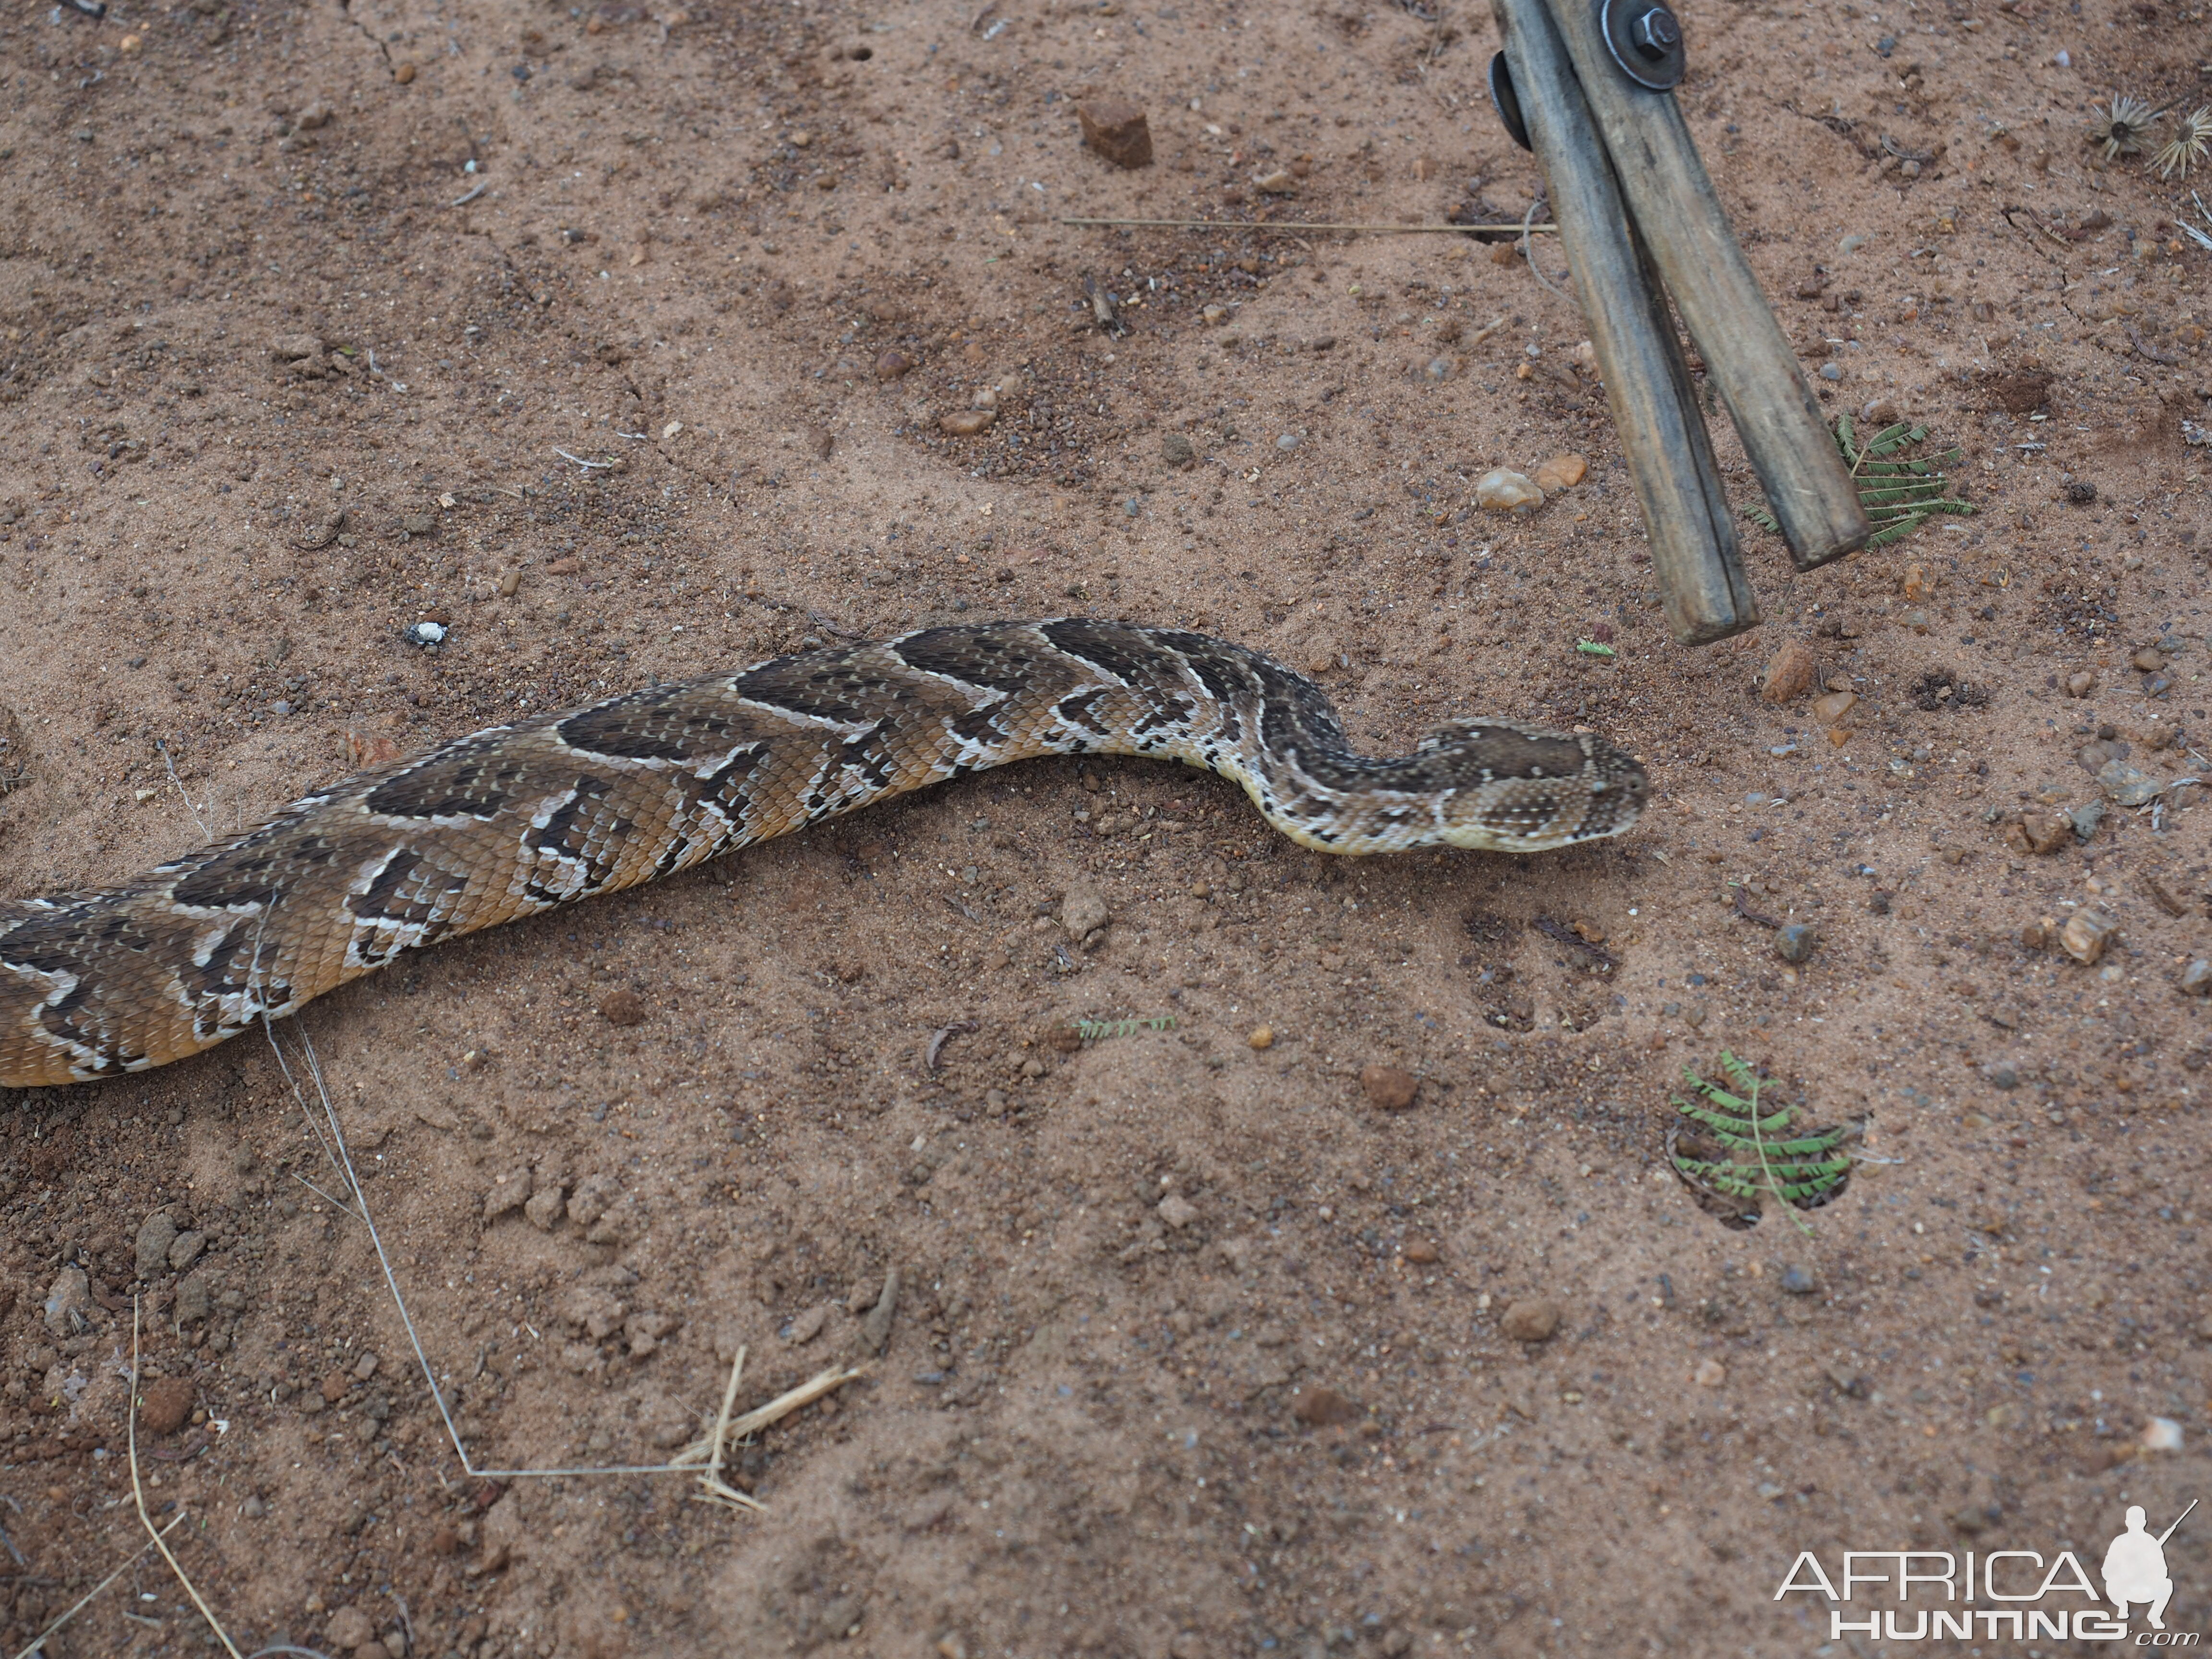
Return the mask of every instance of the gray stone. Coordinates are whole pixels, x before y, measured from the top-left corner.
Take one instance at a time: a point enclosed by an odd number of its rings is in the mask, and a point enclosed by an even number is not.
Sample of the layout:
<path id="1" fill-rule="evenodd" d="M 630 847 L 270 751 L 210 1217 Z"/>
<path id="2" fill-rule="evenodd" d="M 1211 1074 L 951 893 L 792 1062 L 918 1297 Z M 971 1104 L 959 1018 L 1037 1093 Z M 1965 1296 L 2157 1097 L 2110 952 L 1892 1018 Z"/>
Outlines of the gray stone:
<path id="1" fill-rule="evenodd" d="M 205 1272 L 194 1272 L 186 1275 L 178 1283 L 173 1310 L 173 1318 L 179 1326 L 204 1321 L 210 1316 L 212 1302 L 210 1284 Z"/>
<path id="2" fill-rule="evenodd" d="M 2184 970 L 2179 981 L 2180 988 L 2185 993 L 2197 996 L 2212 995 L 2212 961 L 2200 958 L 2191 962 Z"/>
<path id="3" fill-rule="evenodd" d="M 565 1196 L 562 1188 L 557 1184 L 540 1187 L 522 1206 L 526 1218 L 542 1231 L 550 1231 L 558 1223 L 564 1210 Z"/>
<path id="4" fill-rule="evenodd" d="M 1802 963 L 1810 957 L 1818 942 L 1816 930 L 1809 924 L 1790 923 L 1777 930 L 1774 950 L 1784 961 L 1792 963 Z"/>
<path id="5" fill-rule="evenodd" d="M 1110 912 L 1106 903 L 1096 889 L 1086 884 L 1078 884 L 1068 889 L 1061 900 L 1060 918 L 1063 928 L 1070 939 L 1079 940 L 1095 929 L 1107 925 L 1110 919 Z"/>
<path id="6" fill-rule="evenodd" d="M 136 1238 L 136 1265 L 137 1276 L 143 1279 L 152 1279 L 167 1269 L 169 1252 L 179 1232 L 175 1221 L 166 1211 L 157 1211 L 144 1219 Z"/>
<path id="7" fill-rule="evenodd" d="M 490 1223 L 523 1206 L 532 1194 L 532 1174 L 529 1170 L 520 1170 L 501 1177 L 488 1193 L 483 1206 L 483 1220 Z"/>
<path id="8" fill-rule="evenodd" d="M 1808 1295 L 1814 1293 L 1817 1287 L 1814 1277 L 1809 1270 L 1799 1265 L 1791 1265 L 1785 1268 L 1781 1279 L 1781 1287 L 1785 1293 L 1795 1295 Z"/>
<path id="9" fill-rule="evenodd" d="M 2144 805 L 2164 792 L 2165 784 L 2116 757 L 2105 762 L 2096 772 L 2096 781 L 2108 799 L 2120 807 L 2136 807 Z"/>
<path id="10" fill-rule="evenodd" d="M 1196 451 L 1190 440 L 1182 434 L 1171 432 L 1162 435 L 1162 457 L 1168 465 L 1181 469 L 1191 465 L 1196 460 Z"/>
<path id="11" fill-rule="evenodd" d="M 2092 840 L 2106 813 L 2106 809 L 2102 801 L 2093 801 L 2082 806 L 2072 809 L 2067 815 L 2078 842 L 2087 842 Z"/>
<path id="12" fill-rule="evenodd" d="M 82 1268 L 73 1266 L 63 1268 L 52 1283 L 45 1300 L 43 1312 L 46 1328 L 56 1337 L 66 1338 L 76 1335 L 88 1327 L 92 1301 L 88 1275 Z"/>
<path id="13" fill-rule="evenodd" d="M 601 1218 L 619 1195 L 620 1188 L 614 1177 L 602 1174 L 584 1176 L 577 1183 L 568 1200 L 568 1218 L 578 1225 L 587 1228 Z"/>
<path id="14" fill-rule="evenodd" d="M 204 1232 L 195 1231 L 179 1233 L 171 1244 L 167 1254 L 167 1265 L 174 1271 L 183 1272 L 195 1261 L 205 1248 L 207 1238 Z"/>
<path id="15" fill-rule="evenodd" d="M 863 1318 L 860 1333 L 860 1342 L 872 1353 L 881 1354 L 889 1342 L 901 1288 L 900 1274 L 895 1267 L 887 1271 L 881 1291 L 874 1305 Z"/>

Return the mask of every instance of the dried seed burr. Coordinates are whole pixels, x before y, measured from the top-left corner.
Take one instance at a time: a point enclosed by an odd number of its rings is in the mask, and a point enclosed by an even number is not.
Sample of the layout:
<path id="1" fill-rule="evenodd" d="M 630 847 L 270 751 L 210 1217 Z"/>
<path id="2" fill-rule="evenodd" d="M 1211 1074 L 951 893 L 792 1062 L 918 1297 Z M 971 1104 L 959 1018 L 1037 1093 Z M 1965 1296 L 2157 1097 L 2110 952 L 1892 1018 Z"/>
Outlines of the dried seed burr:
<path id="1" fill-rule="evenodd" d="M 2124 94 L 2115 94 L 2106 106 L 2094 106 L 2097 116 L 2087 133 L 2088 142 L 2100 147 L 2106 161 L 2141 152 L 2150 128 L 2166 114 L 2142 100 Z"/>

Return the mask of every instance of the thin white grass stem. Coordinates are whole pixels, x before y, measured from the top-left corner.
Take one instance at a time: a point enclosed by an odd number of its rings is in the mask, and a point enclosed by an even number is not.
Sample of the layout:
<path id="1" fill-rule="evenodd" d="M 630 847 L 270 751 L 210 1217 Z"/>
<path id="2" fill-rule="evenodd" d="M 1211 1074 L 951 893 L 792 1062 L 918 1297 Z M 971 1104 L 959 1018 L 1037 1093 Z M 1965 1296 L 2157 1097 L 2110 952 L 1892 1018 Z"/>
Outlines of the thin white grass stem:
<path id="1" fill-rule="evenodd" d="M 167 1533 L 183 1524 L 189 1517 L 189 1511 L 180 1511 L 168 1524 L 39 1633 L 33 1640 L 15 1656 L 13 1659 L 32 1659 L 41 1653 L 46 1643 L 149 1553 Z"/>
<path id="2" fill-rule="evenodd" d="M 369 1209 L 307 1030 L 295 1021 L 293 1026 L 302 1049 L 304 1069 L 314 1085 L 338 1165 L 359 1202 L 358 1212 L 378 1257 L 380 1268 L 415 1355 L 464 1472 L 472 1479 L 513 1479 L 623 1475 L 696 1474 L 696 1462 L 641 1466 L 608 1466 L 506 1468 L 477 1467 L 469 1455 L 397 1279 L 397 1274 Z M 265 1032 L 301 1108 L 313 1123 L 313 1115 L 275 1036 L 273 1025 L 264 1015 Z"/>
<path id="3" fill-rule="evenodd" d="M 140 1353 L 142 1321 L 140 1299 L 133 1295 L 133 1345 L 126 1419 L 129 1468 L 136 1510 L 144 1528 L 198 1611 L 233 1659 L 244 1658 L 166 1542 L 165 1533 L 155 1527 L 146 1504 L 137 1449 L 136 1431 L 138 1394 L 143 1383 Z"/>

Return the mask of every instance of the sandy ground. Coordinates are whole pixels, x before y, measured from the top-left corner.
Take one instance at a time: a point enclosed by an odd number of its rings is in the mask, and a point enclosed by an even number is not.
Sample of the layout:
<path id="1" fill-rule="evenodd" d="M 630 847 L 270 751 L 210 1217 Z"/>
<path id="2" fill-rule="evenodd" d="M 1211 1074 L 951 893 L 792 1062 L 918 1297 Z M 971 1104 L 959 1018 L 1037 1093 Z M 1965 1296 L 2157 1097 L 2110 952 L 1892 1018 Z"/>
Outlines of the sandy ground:
<path id="1" fill-rule="evenodd" d="M 472 1480 L 453 1453 L 361 1226 L 263 1041 L 131 1080 L 0 1099 L 0 1629 L 11 1652 L 138 1548 L 123 1409 L 134 1287 L 146 1310 L 144 1496 L 234 1638 L 380 1655 L 1228 1655 L 1905 1652 L 1776 1589 L 1801 1551 L 2074 1549 L 2094 1566 L 2132 1502 L 2160 1528 L 2205 1486 L 2203 1005 L 2178 987 L 2205 934 L 2206 807 L 2113 808 L 2077 838 L 2101 765 L 2191 776 L 2205 660 L 2198 416 L 2205 255 L 2173 230 L 2189 191 L 2083 143 L 2094 99 L 2194 100 L 2203 28 L 2164 3 L 1793 9 L 1693 0 L 1685 106 L 1753 262 L 1838 412 L 1882 404 L 1934 424 L 1981 512 L 1806 577 L 1746 526 L 1767 625 L 1717 648 L 1670 644 L 1601 392 L 1572 367 L 1581 320 L 1510 252 L 1455 239 L 1069 228 L 1062 215 L 1434 222 L 1457 207 L 1519 219 L 1540 182 L 1480 94 L 1494 33 L 1480 9 L 920 3 L 865 9 L 192 3 L 10 13 L 0 141 L 0 894 L 22 896 L 120 878 L 383 753 L 603 692 L 936 620 L 1093 611 L 1199 626 L 1278 653 L 1328 684 L 1359 738 L 1400 752 L 1439 717 L 1492 711 L 1601 728 L 1647 759 L 1657 800 L 1631 836 L 1575 854 L 1334 862 L 1274 839 L 1224 784 L 1139 763 L 1032 765 L 892 804 L 678 881 L 433 951 L 303 1017 L 420 1334 L 478 1468 L 657 1462 L 701 1431 L 744 1344 L 743 1406 L 850 1358 L 866 1375 L 762 1435 L 733 1468 L 765 1516 L 712 1510 L 670 1475 Z M 1669 1091 L 1728 1046 L 1821 1123 L 1871 1119 L 1849 1190 L 1808 1222 L 1723 1229 L 1666 1168 Z M 201 1652 L 213 1643 L 155 1558 L 144 1557 L 47 1648 L 52 1655 Z M 1573 453 L 1589 474 L 1525 521 L 1468 511 L 1479 473 Z M 1149 110 L 1155 164 L 1122 172 L 1080 146 L 1073 105 L 1110 94 Z M 1794 639 L 1856 706 L 1759 701 L 1760 666 Z M 2212 1577 L 2200 1516 L 2168 1544 L 2176 1630 L 2200 1628 Z M 2040 941 L 2085 908 L 2118 927 L 2094 967 Z M 1419 1079 L 1410 1107 L 1385 1110 L 1360 1079 L 1375 1065 Z M 1814 923 L 1820 944 L 1794 969 L 1759 919 Z M 1094 327 L 1085 278 L 1118 297 L 1127 332 Z M 939 428 L 990 388 L 995 421 L 974 436 Z M 1065 1047 L 1080 1019 L 1162 1025 Z M 1730 488 L 1758 496 L 1722 420 Z"/>

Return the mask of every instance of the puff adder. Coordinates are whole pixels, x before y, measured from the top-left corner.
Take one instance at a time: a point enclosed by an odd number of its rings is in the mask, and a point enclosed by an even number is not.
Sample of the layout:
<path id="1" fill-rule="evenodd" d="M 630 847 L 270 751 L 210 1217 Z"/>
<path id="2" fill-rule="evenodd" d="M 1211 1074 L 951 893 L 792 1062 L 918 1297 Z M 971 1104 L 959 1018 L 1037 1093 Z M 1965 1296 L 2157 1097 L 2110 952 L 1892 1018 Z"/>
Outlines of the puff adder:
<path id="1" fill-rule="evenodd" d="M 714 857 L 957 775 L 1053 753 L 1142 756 L 1206 768 L 1239 784 L 1276 829 L 1315 850 L 1362 855 L 1438 845 L 1510 852 L 1544 851 L 1615 835 L 1637 821 L 1646 795 L 1641 767 L 1600 738 L 1498 720 L 1455 721 L 1397 759 L 1354 754 L 1326 695 L 1311 681 L 1255 651 L 1198 634 L 1111 621 L 1059 619 L 921 629 L 887 641 L 780 658 L 738 672 L 623 694 L 576 711 L 495 726 L 305 797 L 258 828 L 179 858 L 114 890 L 0 902 L 0 1085 L 27 1089 L 141 1071 L 195 1054 L 389 963 L 403 951 L 686 869 Z"/>

